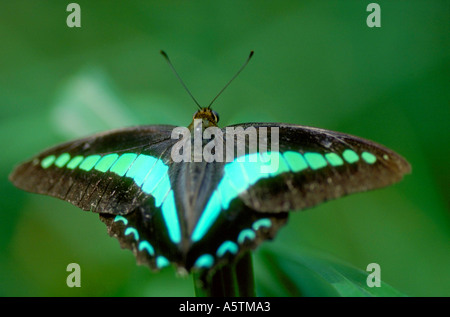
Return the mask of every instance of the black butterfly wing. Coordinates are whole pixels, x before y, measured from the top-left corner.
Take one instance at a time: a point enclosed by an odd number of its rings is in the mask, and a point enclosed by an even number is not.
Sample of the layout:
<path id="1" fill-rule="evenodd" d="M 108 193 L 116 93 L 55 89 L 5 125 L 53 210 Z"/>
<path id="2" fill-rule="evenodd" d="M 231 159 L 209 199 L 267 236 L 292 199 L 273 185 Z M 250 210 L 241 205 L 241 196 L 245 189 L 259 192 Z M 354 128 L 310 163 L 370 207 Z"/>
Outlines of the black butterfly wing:
<path id="1" fill-rule="evenodd" d="M 9 177 L 14 185 L 27 191 L 56 197 L 65 200 L 82 209 L 99 213 L 102 221 L 106 223 L 110 235 L 118 239 L 121 246 L 133 250 L 139 264 L 145 264 L 154 269 L 159 269 L 173 262 L 184 268 L 186 262 L 180 250 L 182 243 L 182 229 L 180 223 L 183 219 L 178 213 L 176 199 L 172 189 L 173 184 L 170 176 L 172 168 L 171 149 L 176 140 L 170 139 L 174 126 L 155 125 L 130 128 L 107 132 L 60 145 L 47 150 L 26 162 L 16 167 Z"/>
<path id="2" fill-rule="evenodd" d="M 294 125 L 271 123 L 248 123 L 241 126 L 245 129 L 252 126 L 259 132 L 261 128 L 266 128 L 269 142 L 271 138 L 271 128 L 278 128 L 279 142 L 279 170 L 268 177 L 256 177 L 257 181 L 252 183 L 239 195 L 246 205 L 259 212 L 282 212 L 305 209 L 316 205 L 322 202 L 350 194 L 388 186 L 402 179 L 403 175 L 409 173 L 411 168 L 408 162 L 402 157 L 390 149 L 371 141 L 347 134 L 316 128 Z M 242 175 L 236 182 L 247 182 L 251 175 Z"/>
<path id="3" fill-rule="evenodd" d="M 124 172 L 117 169 L 117 173 L 106 171 L 107 165 L 113 166 L 125 153 L 143 154 L 167 160 L 166 149 L 170 147 L 172 143 L 170 136 L 173 126 L 145 126 L 122 129 L 94 135 L 89 137 L 70 142 L 48 149 L 26 162 L 16 167 L 9 177 L 10 181 L 17 187 L 30 192 L 48 195 L 65 200 L 84 210 L 110 214 L 127 214 L 145 202 L 149 197 L 128 177 L 123 177 Z M 106 155 L 109 159 L 104 160 L 103 168 L 93 168 Z"/>

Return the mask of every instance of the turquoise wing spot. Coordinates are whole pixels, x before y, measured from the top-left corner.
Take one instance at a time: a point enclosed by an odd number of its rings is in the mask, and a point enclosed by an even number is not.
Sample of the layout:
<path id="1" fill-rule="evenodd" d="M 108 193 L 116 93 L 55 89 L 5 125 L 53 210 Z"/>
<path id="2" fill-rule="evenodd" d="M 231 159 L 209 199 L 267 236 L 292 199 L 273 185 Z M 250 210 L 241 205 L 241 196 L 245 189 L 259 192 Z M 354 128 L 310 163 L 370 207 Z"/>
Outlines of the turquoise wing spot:
<path id="1" fill-rule="evenodd" d="M 229 176 L 229 179 L 233 185 L 239 193 L 243 191 L 247 188 L 249 184 L 248 179 L 244 179 L 242 174 L 242 170 L 240 166 L 240 162 L 234 161 L 225 165 L 224 169 L 225 173 Z"/>
<path id="2" fill-rule="evenodd" d="M 75 156 L 75 157 L 71 159 L 69 163 L 67 164 L 66 168 L 70 169 L 74 169 L 78 167 L 80 163 L 84 160 L 84 157 L 82 156 Z"/>
<path id="3" fill-rule="evenodd" d="M 155 199 L 155 206 L 159 208 L 164 201 L 168 193 L 171 189 L 171 186 L 169 178 L 167 174 L 166 174 L 157 185 L 155 189 L 151 192 L 151 194 Z"/>
<path id="4" fill-rule="evenodd" d="M 219 194 L 216 189 L 212 195 L 209 200 L 192 234 L 191 238 L 193 242 L 196 242 L 203 238 L 203 237 L 207 232 L 219 215 L 221 210 L 221 200 Z"/>
<path id="5" fill-rule="evenodd" d="M 241 179 L 247 184 L 251 184 L 249 176 L 247 175 L 247 171 L 246 171 L 244 166 L 244 162 L 239 161 L 235 161 L 237 162 L 233 162 L 240 168 L 241 174 Z M 245 160 L 245 157 L 244 158 Z"/>
<path id="6" fill-rule="evenodd" d="M 236 254 L 238 252 L 238 248 L 237 244 L 231 241 L 227 240 L 228 241 L 223 242 L 216 252 L 216 254 L 218 257 L 222 257 L 223 256 L 228 252 L 232 254 Z"/>
<path id="7" fill-rule="evenodd" d="M 175 200 L 173 190 L 170 191 L 162 206 L 162 212 L 164 220 L 168 230 L 170 239 L 174 243 L 178 243 L 181 241 L 181 237 L 180 226 L 177 213 L 175 204 Z"/>
<path id="8" fill-rule="evenodd" d="M 124 225 L 128 225 L 128 220 L 122 216 L 118 215 L 117 215 L 114 220 L 114 222 L 119 222 L 119 221 L 123 222 Z"/>
<path id="9" fill-rule="evenodd" d="M 362 159 L 367 163 L 369 164 L 373 164 L 375 163 L 377 159 L 376 156 L 368 152 L 363 152 L 361 155 Z"/>
<path id="10" fill-rule="evenodd" d="M 224 173 L 223 177 L 220 182 L 218 186 L 218 191 L 220 192 L 222 207 L 225 210 L 227 210 L 231 201 L 238 196 L 239 193 L 234 186 L 229 178 L 228 174 Z"/>
<path id="11" fill-rule="evenodd" d="M 143 241 L 141 242 L 140 242 L 138 250 L 141 251 L 145 250 L 147 251 L 149 255 L 153 256 L 155 253 L 153 246 L 147 241 Z"/>
<path id="12" fill-rule="evenodd" d="M 124 234 L 125 236 L 128 235 L 133 234 L 135 240 L 138 241 L 139 239 L 139 235 L 138 231 L 135 228 L 129 227 L 125 230 Z"/>
<path id="13" fill-rule="evenodd" d="M 148 194 L 150 194 L 162 179 L 163 177 L 167 175 L 168 169 L 168 168 L 161 160 L 157 160 L 156 164 L 155 165 L 150 172 L 143 183 L 142 190 Z"/>
<path id="14" fill-rule="evenodd" d="M 83 161 L 79 166 L 80 169 L 86 171 L 90 171 L 96 164 L 100 159 L 102 157 L 99 155 L 93 155 L 86 157 Z"/>
<path id="15" fill-rule="evenodd" d="M 107 172 L 115 162 L 119 156 L 118 154 L 114 153 L 113 154 L 109 154 L 101 158 L 95 166 L 94 169 L 104 173 L 105 172 Z"/>
<path id="16" fill-rule="evenodd" d="M 213 265 L 214 261 L 214 257 L 212 255 L 208 254 L 203 254 L 197 259 L 194 265 L 195 267 L 200 268 L 209 268 Z"/>
<path id="17" fill-rule="evenodd" d="M 60 168 L 61 168 L 69 161 L 71 157 L 70 154 L 66 153 L 62 153 L 55 161 L 55 165 Z"/>
<path id="18" fill-rule="evenodd" d="M 261 158 L 259 153 L 257 152 L 255 153 L 253 153 L 245 155 L 245 159 L 244 162 L 248 162 L 261 164 Z"/>
<path id="19" fill-rule="evenodd" d="M 283 153 L 283 155 L 288 164 L 290 168 L 293 172 L 299 172 L 303 170 L 308 168 L 308 164 L 300 153 L 292 151 L 288 151 Z"/>
<path id="20" fill-rule="evenodd" d="M 174 194 L 171 188 L 170 180 L 168 174 L 168 166 L 164 164 L 161 160 L 145 155 L 140 155 L 141 158 L 138 158 L 128 172 L 127 176 L 132 177 L 138 185 L 143 182 L 142 189 L 145 193 L 150 194 L 155 198 L 155 206 L 160 207 L 170 238 L 173 243 L 179 243 L 181 239 L 180 225 L 176 209 Z"/>
<path id="21" fill-rule="evenodd" d="M 277 171 L 271 174 L 274 176 L 284 173 L 288 172 L 292 172 L 291 171 L 284 157 L 281 153 L 277 152 L 279 164 Z"/>
<path id="22" fill-rule="evenodd" d="M 344 163 L 342 159 L 338 154 L 334 153 L 327 153 L 326 152 L 325 157 L 329 163 L 333 166 L 340 166 L 344 164 Z"/>
<path id="23" fill-rule="evenodd" d="M 55 155 L 51 155 L 46 157 L 41 161 L 41 166 L 45 169 L 51 166 L 55 160 Z"/>
<path id="24" fill-rule="evenodd" d="M 119 175 L 120 176 L 124 176 L 130 167 L 133 163 L 137 156 L 137 154 L 133 153 L 126 153 L 121 155 L 111 168 L 110 171 L 115 173 Z"/>
<path id="25" fill-rule="evenodd" d="M 250 240 L 254 240 L 256 236 L 255 232 L 251 229 L 243 229 L 239 234 L 237 240 L 239 244 L 243 244 L 247 239 Z"/>
<path id="26" fill-rule="evenodd" d="M 323 156 L 322 154 L 313 152 L 308 152 L 304 154 L 304 156 L 309 166 L 314 170 L 322 168 L 326 166 L 327 166 L 327 162 Z"/>
<path id="27" fill-rule="evenodd" d="M 345 160 L 349 163 L 354 163 L 358 161 L 359 160 L 359 156 L 353 150 L 347 149 L 342 154 Z"/>
<path id="28" fill-rule="evenodd" d="M 158 256 L 156 259 L 156 265 L 158 269 L 163 268 L 169 266 L 170 264 L 169 260 L 163 256 Z"/>
<path id="29" fill-rule="evenodd" d="M 270 228 L 272 224 L 270 219 L 266 218 L 263 218 L 258 220 L 253 223 L 252 228 L 256 231 L 260 229 L 261 227 Z"/>
<path id="30" fill-rule="evenodd" d="M 258 153 L 254 153 L 245 156 L 245 161 L 240 163 L 240 166 L 244 175 L 246 175 L 249 184 L 253 184 L 255 183 L 260 179 L 269 176 L 267 173 L 263 173 L 261 168 L 262 166 L 262 162 L 259 154 Z"/>
<path id="31" fill-rule="evenodd" d="M 127 177 L 129 177 L 133 178 L 136 184 L 140 187 L 143 183 L 145 179 L 149 172 L 155 164 L 157 160 L 157 159 L 151 156 L 142 154 L 137 157 L 137 158 L 131 167 L 126 174 Z"/>
<path id="32" fill-rule="evenodd" d="M 282 154 L 278 152 L 263 152 L 265 153 L 261 153 L 261 159 L 265 162 L 270 166 L 270 175 L 272 176 L 276 176 L 283 173 L 291 171 Z"/>

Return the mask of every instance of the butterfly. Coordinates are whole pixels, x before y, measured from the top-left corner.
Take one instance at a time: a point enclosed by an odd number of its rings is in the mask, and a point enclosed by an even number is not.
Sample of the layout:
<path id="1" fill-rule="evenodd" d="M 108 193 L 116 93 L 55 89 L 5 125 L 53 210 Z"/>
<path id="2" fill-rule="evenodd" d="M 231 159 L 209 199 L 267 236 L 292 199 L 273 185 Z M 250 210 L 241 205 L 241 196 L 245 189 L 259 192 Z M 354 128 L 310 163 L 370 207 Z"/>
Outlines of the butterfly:
<path id="1" fill-rule="evenodd" d="M 84 210 L 95 212 L 106 225 L 110 235 L 118 239 L 122 248 L 132 249 L 138 263 L 157 270 L 173 264 L 181 271 L 212 270 L 232 262 L 242 253 L 255 248 L 265 240 L 274 238 L 279 229 L 285 225 L 290 211 L 307 209 L 329 200 L 353 193 L 384 187 L 400 181 L 411 169 L 409 163 L 394 151 L 371 141 L 343 133 L 299 125 L 276 123 L 246 123 L 222 128 L 218 128 L 219 114 L 211 109 L 211 104 L 247 64 L 254 52 L 252 52 L 244 65 L 207 107 L 201 107 L 192 95 L 199 108 L 187 130 L 193 134 L 214 128 L 223 134 L 214 140 L 229 141 L 226 129 L 237 128 L 262 134 L 264 140 L 271 140 L 277 131 L 276 151 L 271 145 L 269 163 L 277 161 L 275 168 L 268 172 L 261 172 L 262 161 L 250 162 L 252 158 L 262 158 L 264 153 L 247 145 L 244 152 L 238 153 L 236 144 L 231 147 L 233 154 L 229 160 L 174 160 L 175 147 L 181 140 L 173 137 L 173 131 L 178 127 L 170 125 L 150 125 L 126 128 L 105 132 L 52 147 L 16 167 L 8 178 L 16 187 L 30 192 L 52 196 L 66 201 Z M 190 144 L 193 138 L 185 138 L 183 145 Z M 211 140 L 202 140 L 201 146 L 208 144 Z M 166 54 L 162 53 L 173 68 Z"/>

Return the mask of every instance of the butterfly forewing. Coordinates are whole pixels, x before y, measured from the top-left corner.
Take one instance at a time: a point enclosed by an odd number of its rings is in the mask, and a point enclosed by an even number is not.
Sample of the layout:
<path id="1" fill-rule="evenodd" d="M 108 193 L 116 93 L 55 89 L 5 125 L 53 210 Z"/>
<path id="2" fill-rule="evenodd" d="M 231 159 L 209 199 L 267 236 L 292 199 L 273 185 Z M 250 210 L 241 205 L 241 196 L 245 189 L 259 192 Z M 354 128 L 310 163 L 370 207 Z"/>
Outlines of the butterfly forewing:
<path id="1" fill-rule="evenodd" d="M 262 174 L 239 195 L 246 205 L 261 212 L 279 212 L 309 208 L 322 202 L 349 194 L 387 186 L 401 180 L 403 175 L 410 172 L 410 165 L 404 158 L 383 146 L 368 140 L 342 133 L 321 129 L 295 125 L 263 123 L 243 124 L 244 128 L 251 126 L 255 127 L 258 132 L 261 127 L 267 128 L 269 141 L 271 128 L 278 128 L 279 142 L 279 169 L 267 177 Z M 236 175 L 242 182 L 251 175 Z"/>
<path id="2" fill-rule="evenodd" d="M 10 180 L 18 187 L 27 191 L 53 196 L 67 201 L 84 210 L 91 210 L 99 213 L 120 214 L 126 214 L 141 204 L 148 198 L 130 177 L 124 177 L 128 171 L 127 162 L 132 163 L 133 159 L 142 154 L 167 160 L 166 150 L 174 143 L 170 136 L 172 126 L 146 126 L 113 131 L 66 143 L 47 150 L 17 167 L 10 176 Z"/>

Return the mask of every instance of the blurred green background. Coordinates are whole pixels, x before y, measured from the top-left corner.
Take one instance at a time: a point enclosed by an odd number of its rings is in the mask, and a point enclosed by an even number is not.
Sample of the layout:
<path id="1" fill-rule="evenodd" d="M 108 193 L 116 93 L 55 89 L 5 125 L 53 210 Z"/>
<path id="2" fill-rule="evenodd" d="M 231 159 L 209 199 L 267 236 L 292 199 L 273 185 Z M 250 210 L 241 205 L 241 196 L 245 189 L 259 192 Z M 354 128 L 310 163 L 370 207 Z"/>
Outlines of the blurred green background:
<path id="1" fill-rule="evenodd" d="M 311 210 L 291 214 L 290 221 L 273 242 L 267 242 L 253 254 L 258 294 L 276 296 L 325 295 L 305 273 L 306 289 L 296 289 L 267 265 L 267 254 L 275 254 L 279 248 L 296 257 L 307 249 L 331 256 L 363 271 L 372 261 L 381 265 L 381 279 L 405 295 L 413 296 L 450 296 L 449 141 L 450 98 L 449 1 L 376 1 L 381 7 L 381 28 L 369 28 L 366 24 L 368 1 L 78 1 L 81 8 L 81 28 L 68 28 L 66 24 L 68 1 L 2 1 L 0 5 L 0 140 L 4 149 L 0 158 L 0 296 L 189 296 L 194 294 L 191 278 L 178 278 L 171 267 L 155 274 L 137 265 L 131 252 L 120 249 L 118 242 L 108 236 L 97 215 L 81 211 L 62 200 L 26 193 L 16 188 L 6 179 L 14 165 L 57 143 L 109 129 L 139 124 L 161 124 L 188 125 L 196 108 L 159 53 L 160 48 L 167 51 L 178 71 L 200 103 L 207 104 L 239 68 L 251 49 L 256 53 L 248 67 L 216 102 L 214 109 L 220 113 L 222 125 L 253 121 L 284 122 L 314 126 L 354 134 L 388 146 L 408 159 L 414 171 L 401 182 L 388 188 L 347 197 L 323 204 Z M 73 289 L 66 286 L 66 266 L 72 262 L 80 263 L 82 288 Z"/>

